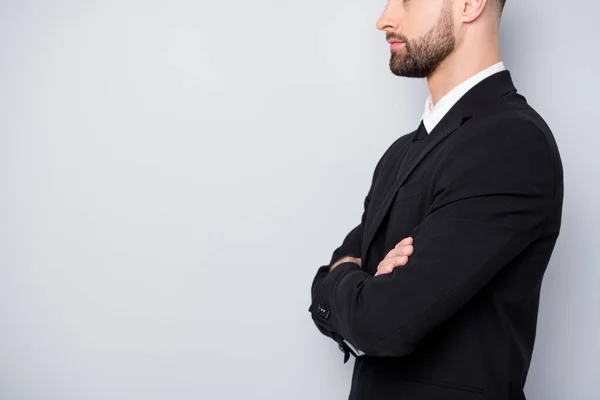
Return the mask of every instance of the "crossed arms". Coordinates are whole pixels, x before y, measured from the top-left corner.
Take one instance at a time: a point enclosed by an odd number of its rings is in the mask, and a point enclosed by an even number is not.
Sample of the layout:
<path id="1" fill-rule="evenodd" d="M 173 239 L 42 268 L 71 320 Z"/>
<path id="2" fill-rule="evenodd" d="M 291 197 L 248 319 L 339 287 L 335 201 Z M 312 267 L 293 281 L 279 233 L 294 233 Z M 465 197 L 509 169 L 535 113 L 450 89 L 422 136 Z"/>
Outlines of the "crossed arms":
<path id="1" fill-rule="evenodd" d="M 460 154 L 451 154 L 444 162 L 444 166 L 436 176 L 436 196 L 423 220 L 412 232 L 413 243 L 410 258 L 401 268 L 392 268 L 390 273 L 369 274 L 355 261 L 344 257 L 360 258 L 360 249 L 365 213 L 360 224 L 347 235 L 343 243 L 334 253 L 330 264 L 319 268 L 311 286 L 312 302 L 310 309 L 313 320 L 322 333 L 337 340 L 341 337 L 371 356 L 401 356 L 411 353 L 426 335 L 457 312 L 502 269 L 537 238 L 554 201 L 557 182 L 555 170 L 543 133 L 530 122 L 513 120 L 508 128 L 501 120 L 495 122 L 461 144 Z M 370 200 L 370 190 L 365 201 L 365 211 Z"/>

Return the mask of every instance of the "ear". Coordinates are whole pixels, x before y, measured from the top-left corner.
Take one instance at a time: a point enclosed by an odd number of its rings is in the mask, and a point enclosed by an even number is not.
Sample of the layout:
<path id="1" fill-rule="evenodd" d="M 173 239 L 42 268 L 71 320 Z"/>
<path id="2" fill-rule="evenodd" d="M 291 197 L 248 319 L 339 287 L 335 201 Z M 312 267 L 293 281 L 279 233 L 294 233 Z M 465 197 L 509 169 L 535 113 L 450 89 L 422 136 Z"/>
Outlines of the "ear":
<path id="1" fill-rule="evenodd" d="M 460 7 L 459 12 L 461 20 L 465 23 L 469 23 L 475 21 L 483 12 L 487 4 L 488 0 L 459 0 Z"/>

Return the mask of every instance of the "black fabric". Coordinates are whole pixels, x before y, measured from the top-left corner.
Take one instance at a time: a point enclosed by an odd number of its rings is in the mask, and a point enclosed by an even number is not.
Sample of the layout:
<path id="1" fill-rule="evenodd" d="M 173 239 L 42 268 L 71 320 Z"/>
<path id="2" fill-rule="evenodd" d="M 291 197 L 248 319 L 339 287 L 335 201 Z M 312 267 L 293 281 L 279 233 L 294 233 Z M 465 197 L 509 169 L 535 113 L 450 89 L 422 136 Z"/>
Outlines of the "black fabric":
<path id="1" fill-rule="evenodd" d="M 410 164 L 414 157 L 418 155 L 421 145 L 423 141 L 428 135 L 427 131 L 424 125 L 423 121 L 421 121 L 419 126 L 413 135 L 412 142 L 405 146 L 405 150 L 402 156 L 398 157 L 399 165 L 397 169 L 397 174 L 396 179 L 398 179 L 402 170 L 405 164 Z"/>
<path id="2" fill-rule="evenodd" d="M 334 251 L 329 264 L 319 267 L 311 288 L 311 316 L 319 331 L 337 342 L 342 338 L 367 354 L 356 358 L 349 400 L 417 399 L 421 400 L 490 399 L 524 399 L 523 389 L 533 350 L 541 282 L 560 231 L 563 197 L 563 173 L 561 160 L 553 135 L 544 121 L 515 89 L 508 70 L 487 78 L 475 86 L 456 103 L 430 133 L 423 136 L 423 124 L 415 131 L 396 140 L 378 161 L 365 201 L 361 221 Z M 377 265 L 398 242 L 409 235 L 414 238 L 414 252 L 405 266 L 395 268 L 392 273 L 374 277 Z M 330 265 L 345 256 L 360 257 L 362 266 L 347 261 L 329 272 Z M 339 202 L 351 201 L 341 194 Z"/>
<path id="3" fill-rule="evenodd" d="M 428 133 L 423 121 L 422 119 L 417 129 L 413 135 L 413 141 L 423 141 L 428 135 Z"/>

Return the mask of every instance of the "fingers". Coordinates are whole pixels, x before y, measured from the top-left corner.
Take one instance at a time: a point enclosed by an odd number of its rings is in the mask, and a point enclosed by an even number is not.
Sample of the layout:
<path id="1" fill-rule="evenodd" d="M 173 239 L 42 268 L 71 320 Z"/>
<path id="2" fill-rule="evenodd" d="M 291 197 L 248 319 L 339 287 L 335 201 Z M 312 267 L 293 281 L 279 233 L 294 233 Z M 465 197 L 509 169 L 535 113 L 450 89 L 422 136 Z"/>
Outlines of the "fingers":
<path id="1" fill-rule="evenodd" d="M 385 258 L 392 258 L 404 256 L 409 256 L 413 254 L 414 248 L 412 245 L 406 245 L 404 246 L 396 247 L 389 252 L 387 254 Z"/>
<path id="2" fill-rule="evenodd" d="M 407 264 L 408 260 L 408 256 L 400 256 L 398 257 L 390 257 L 385 259 L 379 264 L 378 269 L 378 273 L 389 273 L 394 268 L 398 266 L 403 266 Z"/>
<path id="3" fill-rule="evenodd" d="M 402 256 L 398 257 L 393 257 L 387 258 L 382 261 L 378 267 L 377 273 L 374 275 L 377 276 L 383 274 L 390 273 L 395 267 L 399 266 L 403 266 L 407 264 L 408 260 L 408 256 Z"/>
<path id="4" fill-rule="evenodd" d="M 397 247 L 405 245 L 412 245 L 413 243 L 413 238 L 411 237 L 407 237 L 397 244 L 396 247 Z"/>
<path id="5" fill-rule="evenodd" d="M 399 266 L 403 266 L 407 264 L 409 256 L 413 254 L 415 248 L 412 246 L 413 240 L 412 236 L 404 239 L 395 246 L 378 265 L 376 276 L 383 274 L 390 273 L 395 267 Z"/>
<path id="6" fill-rule="evenodd" d="M 350 256 L 346 256 L 341 260 L 342 264 L 344 262 L 351 262 L 355 263 L 359 265 L 361 264 L 361 259 L 359 258 L 354 257 Z"/>
<path id="7" fill-rule="evenodd" d="M 406 246 L 414 244 L 413 243 L 413 238 L 411 237 L 407 237 L 401 241 L 390 251 L 386 257 L 391 255 L 392 257 L 393 255 L 395 250 L 401 249 Z"/>
<path id="8" fill-rule="evenodd" d="M 347 262 L 352 262 L 357 264 L 362 267 L 361 263 L 361 259 L 359 258 L 348 256 L 346 256 L 340 259 L 330 267 L 330 271 L 331 271 L 341 264 Z"/>

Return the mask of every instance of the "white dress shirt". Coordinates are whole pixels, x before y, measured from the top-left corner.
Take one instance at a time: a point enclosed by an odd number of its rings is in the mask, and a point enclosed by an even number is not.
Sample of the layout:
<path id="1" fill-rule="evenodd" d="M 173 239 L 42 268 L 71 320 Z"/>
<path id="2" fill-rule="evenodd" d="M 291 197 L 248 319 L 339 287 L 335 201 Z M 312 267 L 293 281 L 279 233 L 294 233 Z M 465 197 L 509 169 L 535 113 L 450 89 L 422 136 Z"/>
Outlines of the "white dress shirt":
<path id="1" fill-rule="evenodd" d="M 431 93 L 426 100 L 424 113 L 422 119 L 427 132 L 430 133 L 456 102 L 472 88 L 477 84 L 486 78 L 494 74 L 502 71 L 506 69 L 502 61 L 483 70 L 464 81 L 455 87 L 445 95 L 433 106 Z"/>

